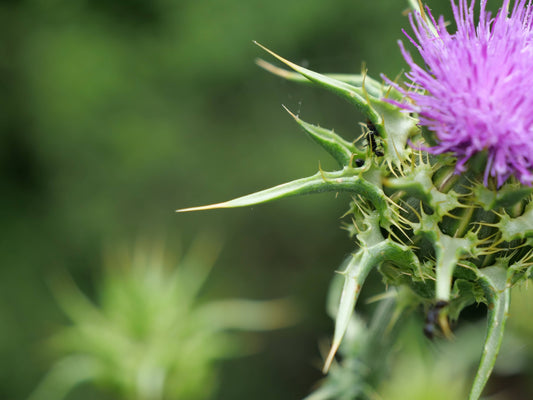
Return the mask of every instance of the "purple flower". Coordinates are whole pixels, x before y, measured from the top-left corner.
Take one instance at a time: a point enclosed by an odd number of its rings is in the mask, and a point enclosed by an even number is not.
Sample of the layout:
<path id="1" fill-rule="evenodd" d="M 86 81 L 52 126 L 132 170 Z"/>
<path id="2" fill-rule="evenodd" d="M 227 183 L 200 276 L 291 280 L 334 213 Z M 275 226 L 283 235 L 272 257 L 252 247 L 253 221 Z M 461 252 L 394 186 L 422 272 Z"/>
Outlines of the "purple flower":
<path id="1" fill-rule="evenodd" d="M 458 6 L 452 1 L 453 12 L 458 30 L 454 34 L 449 33 L 442 15 L 436 22 L 428 8 L 426 14 L 414 13 L 409 16 L 414 33 L 414 39 L 405 33 L 420 53 L 425 65 L 419 66 L 400 42 L 401 52 L 412 70 L 405 75 L 409 79 L 408 90 L 395 86 L 412 101 L 399 104 L 402 108 L 419 114 L 420 123 L 435 133 L 437 144 L 427 150 L 433 154 L 452 153 L 457 159 L 456 172 L 465 171 L 465 163 L 474 155 L 480 152 L 486 152 L 487 158 L 484 180 L 486 186 L 489 176 L 495 178 L 499 187 L 511 176 L 515 176 L 523 184 L 531 185 L 533 181 L 533 10 L 530 0 L 516 0 L 509 14 L 510 0 L 504 0 L 501 8 L 494 18 L 486 8 L 486 0 L 481 0 L 479 18 L 476 24 L 474 13 L 475 0 L 468 5 L 466 0 L 459 0 Z"/>

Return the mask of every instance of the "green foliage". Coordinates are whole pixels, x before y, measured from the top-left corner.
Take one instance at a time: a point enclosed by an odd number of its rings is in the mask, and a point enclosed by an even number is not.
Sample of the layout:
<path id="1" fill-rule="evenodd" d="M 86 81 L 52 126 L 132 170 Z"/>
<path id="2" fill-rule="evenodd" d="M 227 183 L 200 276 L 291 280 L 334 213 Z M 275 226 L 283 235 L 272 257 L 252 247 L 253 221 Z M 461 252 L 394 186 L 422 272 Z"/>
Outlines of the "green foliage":
<path id="1" fill-rule="evenodd" d="M 61 399 L 75 387 L 86 382 L 112 393 L 114 397 L 128 400 L 197 399 L 210 398 L 216 386 L 216 360 L 248 354 L 252 349 L 239 339 L 236 330 L 257 330 L 274 329 L 285 326 L 295 319 L 287 301 L 252 301 L 228 299 L 202 303 L 198 302 L 199 292 L 208 276 L 216 250 L 206 242 L 199 245 L 180 262 L 177 268 L 170 267 L 161 250 L 150 251 L 139 247 L 132 257 L 126 255 L 109 259 L 101 283 L 98 287 L 98 301 L 95 305 L 66 277 L 54 284 L 59 305 L 72 322 L 51 339 L 50 345 L 55 354 L 63 354 L 29 399 L 34 400 Z"/>
<path id="2" fill-rule="evenodd" d="M 476 362 L 478 344 L 482 339 L 481 326 L 477 326 L 458 332 L 458 338 L 453 342 L 447 342 L 441 343 L 437 346 L 431 346 L 423 337 L 419 324 L 409 321 L 399 333 L 396 345 L 401 351 L 394 360 L 391 367 L 391 375 L 381 382 L 379 389 L 379 399 L 394 400 L 406 399 L 417 400 L 441 400 L 462 399 L 467 398 L 471 366 Z"/>

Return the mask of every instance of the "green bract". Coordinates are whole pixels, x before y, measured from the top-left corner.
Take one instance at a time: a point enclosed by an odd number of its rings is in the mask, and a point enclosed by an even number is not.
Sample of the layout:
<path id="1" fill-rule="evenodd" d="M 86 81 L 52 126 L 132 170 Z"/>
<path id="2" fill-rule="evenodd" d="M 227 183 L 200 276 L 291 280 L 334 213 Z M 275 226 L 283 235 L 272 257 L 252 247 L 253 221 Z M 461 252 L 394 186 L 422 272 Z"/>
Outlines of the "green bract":
<path id="1" fill-rule="evenodd" d="M 432 155 L 421 149 L 428 145 L 423 131 L 417 127 L 417 116 L 408 114 L 385 100 L 402 98 L 400 92 L 367 76 L 365 71 L 360 75 L 322 75 L 296 65 L 260 46 L 295 72 L 290 72 L 260 60 L 260 66 L 283 78 L 324 88 L 344 98 L 365 115 L 363 137 L 352 143 L 332 131 L 305 122 L 290 114 L 309 136 L 333 156 L 341 167 L 336 171 L 318 171 L 315 175 L 287 183 L 223 203 L 179 210 L 188 211 L 248 206 L 286 197 L 319 192 L 346 192 L 354 194 L 346 216 L 350 218 L 346 228 L 359 244 L 340 273 L 344 279 L 337 301 L 333 342 L 323 370 L 328 371 L 352 320 L 352 313 L 362 286 L 369 272 L 375 268 L 379 269 L 387 286 L 409 288 L 410 295 L 396 300 L 396 313 L 385 313 L 382 318 L 397 320 L 406 303 L 411 307 L 421 304 L 428 312 L 427 334 L 431 336 L 436 325 L 445 336 L 451 335 L 448 320 L 456 320 L 466 306 L 479 301 L 488 305 L 488 329 L 480 363 L 469 398 L 478 400 L 492 370 L 501 342 L 510 300 L 510 289 L 515 283 L 530 278 L 532 273 L 533 208 L 531 188 L 510 180 L 497 190 L 483 186 L 484 160 L 480 157 L 472 160 L 466 173 L 459 175 L 454 172 L 456 160 L 447 155 Z M 382 323 L 373 324 L 382 330 Z M 338 398 L 325 396 L 316 398 Z"/>

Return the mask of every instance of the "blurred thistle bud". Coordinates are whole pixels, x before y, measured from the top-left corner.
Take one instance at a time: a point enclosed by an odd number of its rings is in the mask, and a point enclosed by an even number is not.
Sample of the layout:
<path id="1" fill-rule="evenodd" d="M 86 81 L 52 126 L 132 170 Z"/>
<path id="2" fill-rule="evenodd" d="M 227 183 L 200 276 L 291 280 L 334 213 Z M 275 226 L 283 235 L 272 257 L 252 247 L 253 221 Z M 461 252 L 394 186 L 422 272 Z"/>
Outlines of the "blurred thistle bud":
<path id="1" fill-rule="evenodd" d="M 206 399 L 215 391 L 217 378 L 215 361 L 248 354 L 255 349 L 236 331 L 261 331 L 287 327 L 295 322 L 296 313 L 289 300 L 258 301 L 238 299 L 226 299 L 199 303 L 199 292 L 208 277 L 218 252 L 219 244 L 205 238 L 197 241 L 175 268 L 160 246 L 151 250 L 146 246 L 137 247 L 132 256 L 127 251 L 108 257 L 103 275 L 96 287 L 96 299 L 94 303 L 66 276 L 54 282 L 53 289 L 59 305 L 71 322 L 50 339 L 50 348 L 59 358 L 30 397 L 31 400 L 56 400 L 65 397 L 74 387 L 84 383 L 90 383 L 120 399 L 164 400 L 177 399 Z"/>

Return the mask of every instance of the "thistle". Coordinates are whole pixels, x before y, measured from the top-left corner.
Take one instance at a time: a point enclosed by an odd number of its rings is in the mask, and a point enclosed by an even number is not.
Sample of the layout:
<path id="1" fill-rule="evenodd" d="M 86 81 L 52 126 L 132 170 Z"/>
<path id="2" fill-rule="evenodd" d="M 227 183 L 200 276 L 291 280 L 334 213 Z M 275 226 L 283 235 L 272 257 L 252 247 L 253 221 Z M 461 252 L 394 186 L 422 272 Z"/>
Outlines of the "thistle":
<path id="1" fill-rule="evenodd" d="M 405 85 L 385 78 L 383 83 L 370 78 L 364 69 L 360 75 L 322 75 L 301 67 L 260 46 L 292 70 L 284 70 L 260 59 L 258 65 L 288 80 L 322 87 L 346 99 L 365 115 L 362 136 L 352 142 L 330 130 L 310 124 L 289 112 L 299 126 L 316 142 L 332 155 L 341 167 L 335 171 L 319 171 L 313 176 L 297 180 L 223 203 L 180 210 L 187 211 L 248 206 L 290 196 L 320 192 L 347 192 L 353 194 L 345 227 L 358 245 L 339 273 L 345 279 L 338 298 L 332 347 L 325 361 L 324 372 L 328 371 L 350 323 L 359 292 L 369 272 L 377 267 L 388 287 L 408 288 L 410 296 L 398 296 L 396 310 L 378 316 L 395 323 L 404 310 L 420 304 L 427 312 L 425 329 L 427 336 L 451 334 L 450 321 L 456 321 L 465 307 L 477 302 L 488 305 L 488 327 L 479 367 L 468 399 L 478 399 L 491 373 L 502 339 L 510 301 L 510 288 L 518 282 L 531 278 L 533 253 L 533 204 L 532 200 L 533 128 L 530 112 L 533 105 L 532 75 L 533 56 L 530 3 L 518 0 L 509 14 L 510 1 L 506 0 L 494 18 L 485 10 L 486 0 L 481 1 L 479 23 L 474 22 L 474 1 L 461 0 L 458 6 L 452 3 L 457 31 L 450 35 L 442 16 L 437 22 L 429 10 L 412 1 L 411 24 L 415 33 L 413 42 L 426 64 L 423 68 L 416 64 L 401 43 L 401 50 L 410 68 Z"/>
<path id="2" fill-rule="evenodd" d="M 208 277 L 220 247 L 211 240 L 202 239 L 196 242 L 176 268 L 169 266 L 169 259 L 158 244 L 153 250 L 143 246 L 136 248 L 134 254 L 120 252 L 109 259 L 103 278 L 97 288 L 98 303 L 93 303 L 67 276 L 55 281 L 55 294 L 61 308 L 71 321 L 54 335 L 49 342 L 50 350 L 60 356 L 28 399 L 33 400 L 56 400 L 65 398 L 76 387 L 85 383 L 90 383 L 108 393 L 115 399 L 141 400 L 204 399 L 212 397 L 217 381 L 216 361 L 248 354 L 254 349 L 238 336 L 237 331 L 259 331 L 282 328 L 289 325 L 295 313 L 287 300 L 256 301 L 241 299 L 226 299 L 199 303 L 199 293 Z"/>

